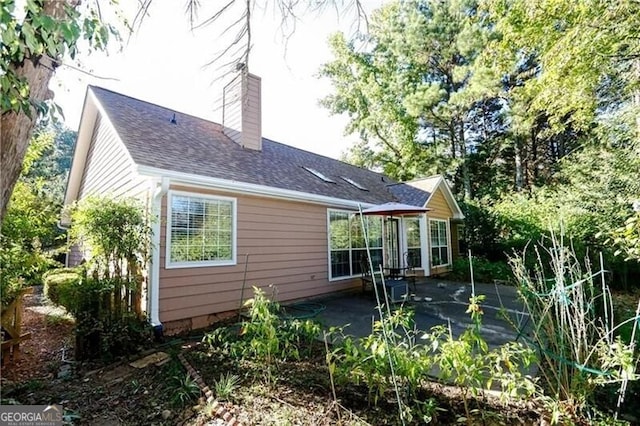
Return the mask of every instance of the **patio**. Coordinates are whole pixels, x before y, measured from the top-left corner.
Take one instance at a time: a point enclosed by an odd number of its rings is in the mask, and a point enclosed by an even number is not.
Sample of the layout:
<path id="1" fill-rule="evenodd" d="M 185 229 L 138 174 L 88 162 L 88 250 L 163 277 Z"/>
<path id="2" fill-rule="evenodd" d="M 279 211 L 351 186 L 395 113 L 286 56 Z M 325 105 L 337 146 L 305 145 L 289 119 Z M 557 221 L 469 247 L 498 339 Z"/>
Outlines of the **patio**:
<path id="1" fill-rule="evenodd" d="M 408 290 L 414 297 L 408 303 L 415 308 L 415 320 L 417 328 L 426 331 L 437 325 L 446 325 L 450 322 L 454 336 L 458 336 L 471 325 L 470 315 L 465 313 L 471 293 L 471 284 L 431 278 L 418 278 L 415 292 Z M 475 284 L 476 295 L 485 295 L 487 299 L 481 304 L 484 313 L 481 333 L 491 348 L 505 343 L 517 340 L 518 334 L 499 312 L 504 309 L 516 324 L 526 324 L 527 319 L 515 288 L 503 285 L 483 284 Z M 318 301 L 325 305 L 326 309 L 315 318 L 327 328 L 334 326 L 345 326 L 345 333 L 360 337 L 370 334 L 373 321 L 379 318 L 374 294 L 370 292 L 365 294 L 357 293 L 330 297 Z"/>

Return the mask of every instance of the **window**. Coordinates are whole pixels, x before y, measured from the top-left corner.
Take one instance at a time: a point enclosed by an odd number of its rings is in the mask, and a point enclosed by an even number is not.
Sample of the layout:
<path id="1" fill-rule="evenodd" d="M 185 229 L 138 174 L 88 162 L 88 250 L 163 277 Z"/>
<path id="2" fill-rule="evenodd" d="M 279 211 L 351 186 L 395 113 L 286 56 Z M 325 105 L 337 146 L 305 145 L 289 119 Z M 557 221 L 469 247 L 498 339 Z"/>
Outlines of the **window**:
<path id="1" fill-rule="evenodd" d="M 409 267 L 422 267 L 421 239 L 420 236 L 420 219 L 418 218 L 409 217 L 404 219 L 407 237 L 407 242 L 406 265 Z"/>
<path id="2" fill-rule="evenodd" d="M 341 177 L 342 179 L 353 186 L 359 189 L 364 191 L 368 191 L 368 189 L 364 187 L 355 181 L 349 178 L 342 176 Z"/>
<path id="3" fill-rule="evenodd" d="M 329 237 L 330 265 L 330 279 L 350 277 L 361 273 L 363 264 L 366 265 L 366 246 L 359 215 L 348 212 L 329 210 Z M 363 219 L 367 228 L 369 247 L 374 267 L 382 263 L 383 254 L 382 245 L 382 217 L 367 216 Z"/>
<path id="4" fill-rule="evenodd" d="M 431 219 L 429 222 L 430 224 L 431 248 L 431 258 L 432 267 L 443 266 L 449 264 L 449 259 L 448 238 L 447 234 L 448 222 L 444 220 Z"/>
<path id="5" fill-rule="evenodd" d="M 167 228 L 167 252 L 166 267 L 183 267 L 229 265 L 235 264 L 236 259 L 235 246 L 235 218 L 236 202 L 234 198 L 218 197 L 171 192 L 168 199 Z"/>
<path id="6" fill-rule="evenodd" d="M 320 179 L 325 182 L 330 183 L 336 183 L 335 181 L 318 171 L 312 168 L 307 167 L 303 166 L 304 169 Z"/>

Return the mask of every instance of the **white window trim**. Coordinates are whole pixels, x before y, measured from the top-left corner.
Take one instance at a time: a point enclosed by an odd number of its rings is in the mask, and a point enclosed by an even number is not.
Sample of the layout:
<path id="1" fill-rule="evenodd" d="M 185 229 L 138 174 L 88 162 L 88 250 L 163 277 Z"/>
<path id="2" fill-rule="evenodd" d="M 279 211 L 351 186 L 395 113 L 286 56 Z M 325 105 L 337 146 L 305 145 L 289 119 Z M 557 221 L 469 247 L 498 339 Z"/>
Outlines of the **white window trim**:
<path id="1" fill-rule="evenodd" d="M 169 190 L 167 195 L 166 218 L 166 232 L 165 269 L 190 268 L 218 266 L 232 266 L 237 264 L 237 198 L 192 192 Z M 221 201 L 230 201 L 232 204 L 232 257 L 230 260 L 213 261 L 197 261 L 171 262 L 171 228 L 172 206 L 172 199 L 174 195 Z"/>
<path id="2" fill-rule="evenodd" d="M 449 219 L 445 219 L 429 218 L 429 232 L 428 236 L 429 240 L 429 246 L 430 268 L 438 268 L 450 266 L 452 264 L 451 253 L 451 232 L 450 223 Z M 431 222 L 444 222 L 446 227 L 447 245 L 448 263 L 442 264 L 435 264 L 432 258 L 432 250 L 434 247 L 431 240 Z M 434 246 L 437 247 L 443 247 L 441 246 Z"/>
<path id="3" fill-rule="evenodd" d="M 358 274 L 346 276 L 334 277 L 332 276 L 331 259 L 331 243 L 330 239 L 331 235 L 331 212 L 343 213 L 347 213 L 349 216 L 353 215 L 357 216 L 360 214 L 351 210 L 335 209 L 327 209 L 327 224 L 327 264 L 328 268 L 327 273 L 329 283 L 330 282 L 335 282 L 347 280 L 351 280 L 357 278 L 361 276 L 361 274 Z M 353 249 L 351 246 L 351 232 L 350 234 L 349 247 L 350 253 Z M 383 257 L 385 256 L 384 251 L 384 242 L 383 245 Z M 360 220 L 359 216 L 356 220 Z M 350 263 L 352 260 L 350 257 Z"/>

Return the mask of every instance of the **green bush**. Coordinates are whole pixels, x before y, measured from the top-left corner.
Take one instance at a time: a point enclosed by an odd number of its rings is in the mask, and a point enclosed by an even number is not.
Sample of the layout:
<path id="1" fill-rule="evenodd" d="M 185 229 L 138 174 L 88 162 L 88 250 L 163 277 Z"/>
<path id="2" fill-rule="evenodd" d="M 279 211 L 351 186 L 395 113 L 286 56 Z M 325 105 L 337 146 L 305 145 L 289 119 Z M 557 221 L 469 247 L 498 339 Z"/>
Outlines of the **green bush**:
<path id="1" fill-rule="evenodd" d="M 91 251 L 91 257 L 85 266 L 81 279 L 68 286 L 60 287 L 59 300 L 76 319 L 76 358 L 111 357 L 137 350 L 151 339 L 152 331 L 142 311 L 142 290 L 145 279 L 143 273 L 150 245 L 150 224 L 144 207 L 140 202 L 132 199 L 87 198 L 73 208 L 71 236 L 74 242 L 82 245 Z"/>
<path id="2" fill-rule="evenodd" d="M 68 298 L 73 290 L 72 287 L 78 285 L 81 278 L 81 272 L 75 268 L 61 268 L 48 271 L 43 278 L 45 296 L 54 304 L 63 306 L 69 310 L 69 304 L 71 303 Z"/>
<path id="3" fill-rule="evenodd" d="M 495 280 L 513 282 L 513 273 L 505 261 L 497 261 L 493 262 L 481 257 L 473 257 L 473 272 L 475 282 L 491 283 Z M 469 282 L 471 279 L 470 267 L 468 258 L 459 258 L 454 260 L 452 268 L 451 277 L 455 279 Z"/>

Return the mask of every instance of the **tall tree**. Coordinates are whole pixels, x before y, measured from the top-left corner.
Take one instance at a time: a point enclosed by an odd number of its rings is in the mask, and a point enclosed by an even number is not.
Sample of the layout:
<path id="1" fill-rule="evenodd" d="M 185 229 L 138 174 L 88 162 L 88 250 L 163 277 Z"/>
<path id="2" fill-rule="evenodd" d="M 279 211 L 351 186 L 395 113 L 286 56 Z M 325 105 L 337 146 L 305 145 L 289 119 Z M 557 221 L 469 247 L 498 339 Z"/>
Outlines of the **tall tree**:
<path id="1" fill-rule="evenodd" d="M 52 96 L 48 87 L 50 79 L 66 54 L 73 58 L 77 52 L 80 40 L 84 39 L 89 49 L 105 49 L 110 35 L 116 34 L 114 27 L 101 21 L 99 4 L 95 3 L 85 6 L 74 0 L 26 0 L 17 7 L 14 0 L 4 0 L 0 3 L 1 51 L 0 93 L 1 118 L 0 143 L 0 221 L 1 225 L 14 186 L 19 176 L 26 150 L 37 121 L 51 106 L 47 102 Z"/>
<path id="2" fill-rule="evenodd" d="M 532 58 L 536 66 L 529 72 L 536 78 L 528 78 L 521 83 L 527 98 L 529 116 L 545 116 L 549 125 L 549 132 L 559 133 L 570 127 L 577 131 L 589 130 L 598 115 L 633 99 L 640 104 L 638 89 L 640 78 L 640 3 L 634 0 L 620 0 L 612 2 L 601 0 L 546 0 L 533 2 L 525 0 L 483 0 L 482 6 L 498 35 L 487 47 L 485 59 L 507 74 L 514 64 L 520 64 Z M 640 131 L 640 115 L 637 123 Z"/>
<path id="3" fill-rule="evenodd" d="M 469 167 L 470 155 L 476 152 L 479 144 L 490 134 L 501 131 L 503 124 L 486 116 L 496 117 L 494 108 L 500 104 L 493 98 L 484 81 L 485 73 L 473 66 L 490 34 L 477 15 L 477 7 L 474 1 L 455 1 L 447 2 L 425 0 L 421 1 L 390 3 L 374 13 L 371 20 L 370 34 L 362 39 L 363 48 L 358 51 L 353 42 L 348 43 L 342 35 L 336 35 L 331 42 L 335 59 L 323 67 L 321 74 L 331 79 L 336 91 L 322 102 L 335 113 L 348 113 L 351 119 L 348 131 L 357 132 L 380 153 L 378 157 L 385 171 L 398 179 L 409 179 L 417 175 L 432 173 L 446 173 L 459 182 L 459 192 L 465 197 L 472 197 L 472 181 Z"/>

